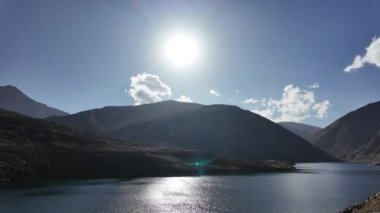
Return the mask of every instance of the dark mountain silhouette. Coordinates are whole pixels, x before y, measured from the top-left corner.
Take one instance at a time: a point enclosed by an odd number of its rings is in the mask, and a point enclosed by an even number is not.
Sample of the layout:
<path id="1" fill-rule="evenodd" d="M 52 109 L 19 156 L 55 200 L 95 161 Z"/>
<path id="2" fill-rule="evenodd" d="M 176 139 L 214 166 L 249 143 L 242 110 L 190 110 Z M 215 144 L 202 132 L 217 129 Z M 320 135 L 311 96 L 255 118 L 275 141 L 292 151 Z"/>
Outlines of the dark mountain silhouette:
<path id="1" fill-rule="evenodd" d="M 306 140 L 310 142 L 312 138 L 314 134 L 315 134 L 321 130 L 322 130 L 322 128 L 310 125 L 300 123 L 292 122 L 278 122 L 278 124 L 292 132 L 300 136 Z"/>
<path id="2" fill-rule="evenodd" d="M 99 109 L 96 109 L 85 111 L 67 116 L 53 117 L 47 118 L 49 120 L 93 133 L 98 134 L 106 134 L 115 131 L 124 127 L 138 123 L 141 123 L 154 120 L 165 117 L 168 117 L 175 114 L 186 111 L 200 108 L 203 105 L 191 103 L 185 103 L 173 101 L 165 101 L 152 104 L 146 104 L 138 106 L 110 106 Z"/>
<path id="3" fill-rule="evenodd" d="M 38 102 L 30 98 L 17 88 L 13 86 L 0 86 L 0 108 L 11 111 L 16 112 L 36 118 L 45 118 L 49 116 L 56 115 L 67 115 L 67 113 Z"/>
<path id="4" fill-rule="evenodd" d="M 313 138 L 313 140 L 317 146 L 329 153 L 341 159 L 360 161 L 376 161 L 380 160 L 380 143 L 379 139 L 380 135 L 380 102 L 376 102 L 367 105 L 347 114 L 340 118 L 324 129 L 316 134 Z"/>
<path id="5" fill-rule="evenodd" d="M 180 147 L 188 148 L 221 154 L 234 158 L 253 160 L 271 159 L 280 160 L 287 160 L 300 162 L 309 161 L 325 161 L 334 160 L 332 158 L 303 139 L 280 126 L 258 115 L 235 106 L 221 105 L 213 105 L 207 106 L 197 105 L 192 109 L 187 109 L 180 113 L 175 113 L 168 116 L 163 116 L 143 122 L 134 123 L 113 132 L 108 133 L 108 135 L 116 138 L 148 141 L 152 143 L 162 143 Z M 163 103 L 150 104 L 150 109 L 154 109 L 156 105 L 163 107 L 167 105 L 188 106 L 187 104 L 171 102 L 161 102 Z M 148 106 L 135 106 L 135 108 L 144 107 Z"/>
<path id="6" fill-rule="evenodd" d="M 49 121 L 32 118 L 0 109 L 0 182 L 12 182 L 39 179 L 86 178 L 116 178 L 150 176 L 168 176 L 210 174 L 234 174 L 249 173 L 261 171 L 277 171 L 294 169 L 291 163 L 275 161 L 264 161 L 250 162 L 233 160 L 198 151 L 179 149 L 169 149 L 156 146 L 149 146 L 138 144 L 127 143 L 85 133 Z"/>

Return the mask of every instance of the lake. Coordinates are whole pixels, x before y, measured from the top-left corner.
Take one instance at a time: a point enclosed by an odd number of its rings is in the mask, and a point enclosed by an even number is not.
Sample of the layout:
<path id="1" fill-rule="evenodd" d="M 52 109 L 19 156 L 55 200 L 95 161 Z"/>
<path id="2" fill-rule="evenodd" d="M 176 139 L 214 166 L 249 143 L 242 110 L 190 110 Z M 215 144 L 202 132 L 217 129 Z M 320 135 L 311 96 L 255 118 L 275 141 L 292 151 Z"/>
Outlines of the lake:
<path id="1" fill-rule="evenodd" d="M 380 167 L 369 166 L 365 164 L 337 163 L 312 163 L 310 164 L 296 164 L 299 171 L 288 173 L 266 173 L 242 176 L 212 176 L 190 177 L 144 178 L 129 180 L 108 180 L 74 181 L 47 183 L 39 187 L 23 189 L 1 189 L 0 194 L 0 212 L 97 212 L 238 212 L 336 212 L 354 203 L 362 200 L 375 192 L 380 191 Z"/>

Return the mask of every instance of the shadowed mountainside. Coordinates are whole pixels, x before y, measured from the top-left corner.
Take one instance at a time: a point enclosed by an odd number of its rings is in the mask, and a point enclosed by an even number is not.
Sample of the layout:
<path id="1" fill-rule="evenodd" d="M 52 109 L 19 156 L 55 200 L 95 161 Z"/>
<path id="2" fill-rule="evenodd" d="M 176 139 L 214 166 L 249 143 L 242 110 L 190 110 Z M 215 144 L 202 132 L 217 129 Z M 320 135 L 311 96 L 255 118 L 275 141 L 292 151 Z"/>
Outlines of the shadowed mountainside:
<path id="1" fill-rule="evenodd" d="M 380 161 L 380 102 L 376 102 L 367 105 L 347 114 L 340 118 L 324 129 L 316 134 L 312 139 L 317 146 L 329 153 L 341 159 L 353 161 L 368 161 L 366 162 Z"/>
<path id="2" fill-rule="evenodd" d="M 31 117 L 38 118 L 45 118 L 54 115 L 62 116 L 63 115 L 67 115 L 67 113 L 38 102 L 30 98 L 17 88 L 13 86 L 0 86 L 0 108 L 11 111 L 20 113 Z"/>
<path id="3" fill-rule="evenodd" d="M 121 139 L 130 139 L 148 141 L 154 143 L 164 143 L 180 147 L 188 148 L 226 155 L 230 157 L 239 159 L 256 160 L 270 159 L 277 160 L 286 160 L 298 162 L 307 162 L 330 161 L 334 159 L 298 136 L 265 118 L 235 106 L 223 105 L 210 105 L 187 111 L 170 116 L 160 118 L 151 121 L 133 124 L 109 134 L 110 136 Z"/>
<path id="4" fill-rule="evenodd" d="M 310 125 L 300 123 L 292 122 L 278 122 L 278 124 L 290 131 L 298 135 L 306 140 L 310 142 L 314 134 L 315 134 L 321 130 L 322 130 L 322 128 Z"/>
<path id="5" fill-rule="evenodd" d="M 13 182 L 43 179 L 86 178 L 120 178 L 150 176 L 167 176 L 213 174 L 240 174 L 267 171 L 280 171 L 294 169 L 291 163 L 276 161 L 259 161 L 253 162 L 232 160 L 224 157 L 202 152 L 182 149 L 171 149 L 154 146 L 147 146 L 140 144 L 127 143 L 88 134 L 44 120 L 30 118 L 16 113 L 0 110 L 0 182 Z"/>

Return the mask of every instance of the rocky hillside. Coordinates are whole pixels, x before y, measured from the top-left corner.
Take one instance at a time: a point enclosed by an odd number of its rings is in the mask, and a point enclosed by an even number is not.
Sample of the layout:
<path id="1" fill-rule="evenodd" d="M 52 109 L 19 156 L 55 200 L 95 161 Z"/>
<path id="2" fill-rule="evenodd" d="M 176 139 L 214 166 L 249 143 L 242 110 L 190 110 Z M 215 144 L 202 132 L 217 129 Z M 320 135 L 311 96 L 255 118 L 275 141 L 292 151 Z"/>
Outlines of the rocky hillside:
<path id="1" fill-rule="evenodd" d="M 341 211 L 341 213 L 375 213 L 380 212 L 380 193 L 375 193 L 377 194 L 372 195 L 362 202 L 357 204 L 355 204 Z"/>
<path id="2" fill-rule="evenodd" d="M 361 161 L 377 163 L 380 162 L 380 135 L 372 139 L 367 143 L 366 143 L 358 149 L 350 153 L 347 158 L 353 161 Z"/>
<path id="3" fill-rule="evenodd" d="M 67 113 L 38 102 L 30 98 L 17 88 L 13 86 L 0 86 L 0 108 L 11 111 L 20 113 L 31 117 L 38 118 L 44 118 L 55 115 L 67 115 Z"/>
<path id="4" fill-rule="evenodd" d="M 329 153 L 341 159 L 356 161 L 378 161 L 380 158 L 380 144 L 379 140 L 380 136 L 380 102 L 374 102 L 347 114 L 316 134 L 312 139 L 317 146 Z"/>

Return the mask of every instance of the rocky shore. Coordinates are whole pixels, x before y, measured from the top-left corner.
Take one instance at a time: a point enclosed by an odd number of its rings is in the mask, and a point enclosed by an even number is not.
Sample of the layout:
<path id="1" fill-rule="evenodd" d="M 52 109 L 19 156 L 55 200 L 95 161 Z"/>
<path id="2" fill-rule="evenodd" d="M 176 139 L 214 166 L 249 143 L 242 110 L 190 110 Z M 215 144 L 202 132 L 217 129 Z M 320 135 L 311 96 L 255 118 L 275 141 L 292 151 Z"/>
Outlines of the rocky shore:
<path id="1" fill-rule="evenodd" d="M 367 198 L 367 199 L 360 203 L 355 204 L 341 211 L 341 213 L 376 213 L 380 212 L 380 192 L 378 192 L 371 196 Z"/>

